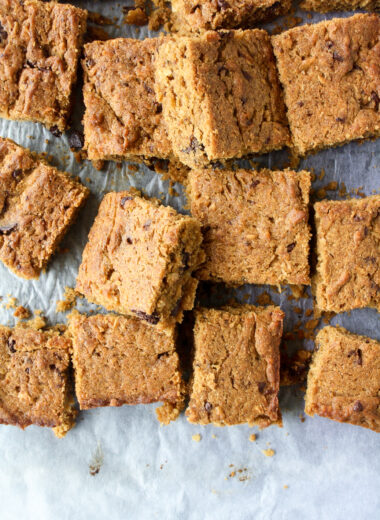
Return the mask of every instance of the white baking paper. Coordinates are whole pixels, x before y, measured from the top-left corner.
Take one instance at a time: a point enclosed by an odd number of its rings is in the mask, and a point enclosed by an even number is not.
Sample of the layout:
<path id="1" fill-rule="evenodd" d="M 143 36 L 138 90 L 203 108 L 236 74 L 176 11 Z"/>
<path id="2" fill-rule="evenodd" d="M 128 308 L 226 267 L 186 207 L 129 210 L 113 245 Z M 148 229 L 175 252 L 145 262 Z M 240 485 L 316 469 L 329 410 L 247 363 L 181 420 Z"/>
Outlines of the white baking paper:
<path id="1" fill-rule="evenodd" d="M 306 520 L 374 520 L 380 518 L 380 436 L 372 431 L 319 418 L 303 418 L 303 393 L 295 388 L 281 390 L 284 428 L 271 427 L 261 432 L 247 426 L 223 428 L 190 425 L 183 416 L 168 427 L 160 426 L 155 417 L 154 405 L 97 409 L 80 413 L 77 425 L 64 439 L 57 439 L 48 428 L 29 427 L 24 432 L 14 427 L 0 426 L 0 519 L 77 520 L 173 519 L 190 520 Z M 65 315 L 55 313 L 55 301 L 62 298 L 65 286 L 74 286 L 83 248 L 102 196 L 110 190 L 122 190 L 134 185 L 177 209 L 183 209 L 184 198 L 167 194 L 169 182 L 140 165 L 138 174 L 110 162 L 105 171 L 99 172 L 87 162 L 78 165 L 69 149 L 67 137 L 55 138 L 40 125 L 0 120 L 0 134 L 36 151 L 51 154 L 55 165 L 80 177 L 91 190 L 91 198 L 61 245 L 67 252 L 56 255 L 45 273 L 36 281 L 22 281 L 0 264 L 0 294 L 6 304 L 8 294 L 18 298 L 19 303 L 33 310 L 41 309 L 51 324 L 65 321 Z M 299 168 L 314 168 L 317 174 L 324 168 L 326 177 L 314 183 L 313 188 L 319 188 L 331 181 L 345 182 L 348 191 L 361 187 L 367 195 L 380 188 L 380 146 L 379 141 L 360 144 L 350 144 L 338 149 L 324 151 L 302 162 Z M 137 30 L 121 24 L 123 6 L 132 2 L 116 2 L 109 0 L 77 4 L 119 20 L 119 25 L 104 28 L 113 36 L 141 37 L 147 34 L 146 29 Z M 352 331 L 380 339 L 379 315 L 373 310 L 357 310 L 332 319 Z M 290 311 L 291 304 L 310 309 L 312 301 L 288 302 L 289 290 L 279 294 L 272 291 L 272 298 L 286 311 L 285 330 L 290 331 L 299 318 Z M 203 295 L 207 300 L 219 305 L 236 293 L 241 300 L 247 293 L 252 304 L 264 288 L 250 286 L 235 292 L 218 287 L 217 295 Z M 287 154 L 282 152 L 259 158 L 259 162 L 270 167 L 280 166 Z M 14 324 L 13 310 L 0 305 L 0 324 Z M 75 119 L 80 119 L 81 103 L 75 106 Z M 275 451 L 271 458 L 262 452 L 268 449 Z M 256 432 L 257 440 L 250 443 L 249 435 Z M 80 302 L 80 310 L 90 309 L 84 302 Z M 326 17 L 315 14 L 313 22 Z M 181 186 L 175 185 L 179 194 L 183 193 Z M 329 192 L 328 196 L 337 197 L 337 192 Z M 191 437 L 200 434 L 200 442 Z"/>

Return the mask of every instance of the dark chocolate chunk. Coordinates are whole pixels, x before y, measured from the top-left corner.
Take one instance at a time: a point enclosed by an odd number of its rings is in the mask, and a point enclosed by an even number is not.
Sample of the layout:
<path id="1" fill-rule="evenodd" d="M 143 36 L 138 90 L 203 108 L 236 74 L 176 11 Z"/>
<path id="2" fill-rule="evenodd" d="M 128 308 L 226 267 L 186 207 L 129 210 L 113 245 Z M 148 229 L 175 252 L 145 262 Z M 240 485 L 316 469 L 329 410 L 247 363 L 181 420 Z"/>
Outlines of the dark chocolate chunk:
<path id="1" fill-rule="evenodd" d="M 260 181 L 259 180 L 256 180 L 252 181 L 252 182 L 250 186 L 252 189 L 256 188 L 260 183 Z"/>
<path id="2" fill-rule="evenodd" d="M 5 29 L 1 23 L 0 24 L 0 41 L 3 41 L 7 39 L 8 35 L 7 31 Z"/>
<path id="3" fill-rule="evenodd" d="M 180 150 L 184 153 L 194 153 L 198 150 L 204 151 L 204 146 L 201 142 L 200 144 L 199 142 L 195 136 L 192 136 L 190 140 L 190 144 L 189 147 L 185 148 L 186 149 Z"/>
<path id="4" fill-rule="evenodd" d="M 340 56 L 338 52 L 334 51 L 332 55 L 334 60 L 339 62 L 343 62 L 344 60 L 345 59 L 341 56 Z"/>
<path id="5" fill-rule="evenodd" d="M 294 241 L 293 243 L 292 243 L 286 246 L 288 247 L 286 248 L 288 253 L 289 253 L 295 248 L 296 244 Z"/>
<path id="6" fill-rule="evenodd" d="M 53 125 L 50 129 L 50 132 L 56 137 L 61 137 L 62 133 L 58 128 L 57 125 Z"/>
<path id="7" fill-rule="evenodd" d="M 133 197 L 131 196 L 124 196 L 126 197 L 122 197 L 120 201 L 120 205 L 123 209 L 125 204 L 127 200 L 133 200 Z"/>
<path id="8" fill-rule="evenodd" d="M 133 240 L 129 237 L 127 237 L 126 241 L 128 244 L 132 244 L 133 242 Z"/>
<path id="9" fill-rule="evenodd" d="M 22 169 L 17 169 L 12 172 L 12 176 L 16 181 L 22 174 Z"/>
<path id="10" fill-rule="evenodd" d="M 252 78 L 252 76 L 247 72 L 242 69 L 242 74 L 246 80 L 247 79 L 249 82 Z"/>
<path id="11" fill-rule="evenodd" d="M 363 218 L 357 215 L 354 215 L 353 219 L 355 222 L 359 222 L 363 220 Z"/>
<path id="12" fill-rule="evenodd" d="M 355 350 L 351 350 L 348 354 L 348 357 L 353 357 L 354 363 L 360 366 L 363 364 L 362 355 L 362 350 L 360 349 L 353 349 Z"/>
<path id="13" fill-rule="evenodd" d="M 341 117 L 337 117 L 336 120 L 338 122 L 343 123 L 345 122 L 345 118 L 343 116 L 343 118 Z"/>
<path id="14" fill-rule="evenodd" d="M 207 401 L 204 405 L 204 407 L 206 411 L 207 412 L 209 413 L 212 409 L 212 404 L 208 402 Z"/>
<path id="15" fill-rule="evenodd" d="M 13 224 L 4 226 L 0 226 L 0 235 L 8 235 L 17 228 L 17 223 L 15 223 Z"/>
<path id="16" fill-rule="evenodd" d="M 360 412 L 364 410 L 362 409 L 364 409 L 362 404 L 359 400 L 355 402 L 353 406 L 353 411 L 356 412 Z"/>
<path id="17" fill-rule="evenodd" d="M 16 349 L 14 347 L 16 343 L 17 342 L 13 339 L 9 338 L 7 344 L 9 349 L 11 353 L 15 353 L 16 351 Z"/>
<path id="18" fill-rule="evenodd" d="M 147 322 L 154 325 L 158 323 L 160 318 L 157 314 L 158 313 L 148 314 L 142 311 L 138 310 L 131 309 L 131 313 L 132 311 L 138 318 Z"/>
<path id="19" fill-rule="evenodd" d="M 68 138 L 69 142 L 69 145 L 71 149 L 78 150 L 82 149 L 84 145 L 84 137 L 82 132 L 76 131 L 71 131 Z"/>
<path id="20" fill-rule="evenodd" d="M 332 48 L 334 44 L 333 43 L 331 40 L 327 40 L 326 43 L 327 48 L 330 49 Z"/>

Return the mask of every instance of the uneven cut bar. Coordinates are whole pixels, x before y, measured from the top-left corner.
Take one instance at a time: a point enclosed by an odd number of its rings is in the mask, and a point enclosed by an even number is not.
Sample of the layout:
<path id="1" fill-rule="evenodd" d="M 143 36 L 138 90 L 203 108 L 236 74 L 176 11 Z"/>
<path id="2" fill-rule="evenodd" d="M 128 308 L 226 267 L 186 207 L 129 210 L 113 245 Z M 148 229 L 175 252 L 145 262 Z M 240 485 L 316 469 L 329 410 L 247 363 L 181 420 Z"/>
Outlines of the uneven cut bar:
<path id="1" fill-rule="evenodd" d="M 176 333 L 174 327 L 164 333 L 135 318 L 115 315 L 94 315 L 89 317 L 74 312 L 69 318 L 69 330 L 73 339 L 73 361 L 75 373 L 76 393 L 81 409 L 87 409 L 102 406 L 119 406 L 162 401 L 171 405 L 178 410 L 183 406 L 183 385 L 176 348 Z"/>
<path id="2" fill-rule="evenodd" d="M 279 347 L 282 335 L 284 314 L 279 307 L 255 307 L 250 305 L 224 307 L 220 309 L 199 309 L 195 311 L 193 372 L 189 405 L 186 412 L 189 422 L 203 424 L 213 423 L 220 426 L 247 423 L 266 427 L 272 424 L 281 424 L 281 415 L 278 404 L 278 395 L 280 379 L 280 358 Z"/>
<path id="3" fill-rule="evenodd" d="M 194 31 L 226 29 L 249 28 L 259 23 L 272 19 L 289 11 L 291 6 L 291 0 L 245 0 L 241 1 L 231 0 L 204 0 L 200 3 L 199 0 L 171 0 L 175 29 L 180 30 Z"/>
<path id="4" fill-rule="evenodd" d="M 260 30 L 209 32 L 197 36 L 168 37 L 159 48 L 156 63 L 156 89 L 158 101 L 162 104 L 163 116 L 173 148 L 173 154 L 184 164 L 190 167 L 199 167 L 214 161 L 236 158 L 253 153 L 260 154 L 282 148 L 289 144 L 289 134 L 281 88 L 278 80 L 274 56 L 268 32 Z"/>
<path id="5" fill-rule="evenodd" d="M 258 171 L 246 170 L 229 171 L 225 170 L 192 170 L 189 174 L 188 191 L 191 213 L 200 221 L 204 234 L 204 246 L 206 260 L 196 274 L 202 280 L 222 281 L 229 284 L 238 285 L 248 283 L 277 285 L 281 283 L 296 284 L 310 284 L 309 269 L 309 246 L 310 232 L 308 222 L 308 208 L 311 179 L 309 172 L 279 171 L 262 170 Z"/>
<path id="6" fill-rule="evenodd" d="M 98 41 L 87 44 L 84 49 L 85 56 L 82 63 L 84 70 L 84 102 L 86 108 L 83 121 L 85 137 L 85 146 L 90 160 L 113 159 L 141 159 L 157 158 L 166 159 L 171 157 L 171 147 L 162 118 L 162 106 L 156 101 L 154 69 L 155 55 L 162 39 L 150 38 L 141 41 L 133 39 L 119 38 L 106 41 Z"/>
<path id="7" fill-rule="evenodd" d="M 42 123 L 54 133 L 65 130 L 71 109 L 73 87 L 76 81 L 78 61 L 86 28 L 87 12 L 71 5 L 54 2 L 41 2 L 37 0 L 2 0 L 0 6 L 0 116 L 9 119 L 34 121 Z"/>
<path id="8" fill-rule="evenodd" d="M 77 180 L 51 166 L 41 157 L 7 139 L 0 138 L 0 260 L 18 276 L 28 279 L 39 277 L 41 270 L 45 267 L 88 196 L 89 190 Z"/>
<path id="9" fill-rule="evenodd" d="M 280 80 L 283 85 L 288 118 L 294 146 L 297 153 L 301 155 L 327 147 L 341 145 L 353 140 L 380 136 L 380 75 L 379 58 L 380 18 L 375 14 L 359 14 L 348 18 L 333 19 L 316 24 L 297 27 L 272 38 L 280 76 Z"/>
<path id="10" fill-rule="evenodd" d="M 315 295 L 317 307 L 323 311 L 341 312 L 364 307 L 373 307 L 380 311 L 380 247 L 379 243 L 380 229 L 380 194 L 360 199 L 354 199 L 343 201 L 331 201 L 325 200 L 315 204 L 315 212 L 318 258 L 316 275 L 313 280 L 313 291 Z"/>
<path id="11" fill-rule="evenodd" d="M 328 326 L 321 330 L 316 337 L 316 350 L 314 354 L 308 377 L 305 410 L 308 415 L 316 414 L 340 422 L 346 422 L 364 427 L 380 432 L 380 343 L 370 338 L 353 334 L 340 327 Z"/>
<path id="12" fill-rule="evenodd" d="M 60 333 L 57 329 L 37 330 L 19 327 L 11 328 L 0 326 L 0 357 L 1 361 L 0 376 L 0 423 L 18 426 L 24 428 L 32 424 L 53 428 L 54 433 L 59 437 L 63 437 L 75 424 L 76 411 L 71 387 L 68 376 L 70 357 L 71 340 Z"/>
<path id="13" fill-rule="evenodd" d="M 148 199 L 131 192 L 107 193 L 100 206 L 99 211 L 89 235 L 89 240 L 85 248 L 77 280 L 77 288 L 89 301 L 102 305 L 107 309 L 124 314 L 130 314 L 160 328 L 182 321 L 183 311 L 192 309 L 198 281 L 191 275 L 205 257 L 201 248 L 202 237 L 199 223 L 193 218 L 179 214 L 172 208 L 161 205 L 157 199 Z"/>

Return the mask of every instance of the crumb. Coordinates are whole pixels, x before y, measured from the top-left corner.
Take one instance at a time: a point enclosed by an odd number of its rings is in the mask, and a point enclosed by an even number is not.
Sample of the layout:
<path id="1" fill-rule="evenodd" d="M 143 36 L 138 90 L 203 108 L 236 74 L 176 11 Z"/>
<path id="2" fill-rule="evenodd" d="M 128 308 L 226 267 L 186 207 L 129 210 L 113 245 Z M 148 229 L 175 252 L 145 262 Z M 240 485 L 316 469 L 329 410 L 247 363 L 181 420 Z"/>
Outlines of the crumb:
<path id="1" fill-rule="evenodd" d="M 24 325 L 28 328 L 31 328 L 37 330 L 43 329 L 46 325 L 46 321 L 44 317 L 38 315 L 36 316 L 35 314 L 35 317 L 19 325 L 25 326 Z"/>
<path id="2" fill-rule="evenodd" d="M 218 437 L 214 434 L 212 434 L 212 438 L 215 439 Z"/>
<path id="3" fill-rule="evenodd" d="M 311 309 L 307 309 L 305 312 L 305 316 L 308 317 L 309 317 L 313 314 L 313 310 Z"/>
<path id="4" fill-rule="evenodd" d="M 200 442 L 202 438 L 200 434 L 195 434 L 193 435 L 192 436 L 192 440 L 196 442 Z"/>
<path id="5" fill-rule="evenodd" d="M 29 310 L 22 306 L 18 306 L 13 314 L 14 317 L 21 319 L 26 319 L 30 318 L 31 314 Z"/>
<path id="6" fill-rule="evenodd" d="M 304 423 L 306 419 L 304 415 L 301 413 L 299 416 L 300 419 L 302 423 Z"/>
<path id="7" fill-rule="evenodd" d="M 325 171 L 322 167 L 321 172 L 319 176 L 319 180 L 323 180 L 323 179 L 325 176 Z"/>
<path id="8" fill-rule="evenodd" d="M 10 296 L 12 295 L 7 295 L 8 299 L 8 301 L 5 307 L 7 309 L 14 309 L 16 308 L 18 303 L 18 299 L 15 297 Z"/>
<path id="9" fill-rule="evenodd" d="M 249 437 L 249 441 L 251 442 L 255 442 L 257 438 L 255 434 L 251 434 Z"/>
<path id="10" fill-rule="evenodd" d="M 284 485 L 283 487 L 284 489 L 288 489 L 290 487 L 288 485 Z"/>
<path id="11" fill-rule="evenodd" d="M 237 472 L 233 471 L 228 475 L 231 477 L 235 477 L 236 473 Z"/>
<path id="12" fill-rule="evenodd" d="M 92 459 L 89 465 L 89 472 L 91 476 L 94 476 L 98 474 L 103 464 L 104 460 L 104 456 L 99 442 L 97 446 L 97 447 L 92 457 Z"/>
<path id="13" fill-rule="evenodd" d="M 62 300 L 58 300 L 56 303 L 56 312 L 65 312 L 73 308 L 73 307 L 76 303 L 76 299 L 79 297 L 82 298 L 82 296 L 74 289 L 66 285 L 64 295 L 64 299 Z"/>
<path id="14" fill-rule="evenodd" d="M 292 285 L 288 286 L 290 287 L 292 294 L 290 298 L 292 299 L 296 299 L 297 300 L 302 298 L 306 295 L 304 295 L 305 288 L 301 285 Z"/>
<path id="15" fill-rule="evenodd" d="M 129 171 L 137 172 L 139 171 L 139 167 L 136 165 L 132 164 L 128 164 L 127 167 Z"/>
<path id="16" fill-rule="evenodd" d="M 269 457 L 273 457 L 275 455 L 275 451 L 272 449 L 265 449 L 267 450 L 262 450 L 262 452 L 263 452 L 265 456 Z"/>
<path id="17" fill-rule="evenodd" d="M 168 425 L 171 421 L 175 421 L 178 418 L 183 407 L 183 403 L 178 403 L 174 404 L 167 402 L 155 409 L 157 418 L 162 425 Z"/>
<path id="18" fill-rule="evenodd" d="M 335 181 L 331 181 L 323 188 L 328 191 L 333 191 L 337 190 L 338 186 L 338 183 Z"/>
<path id="19" fill-rule="evenodd" d="M 257 298 L 256 303 L 259 305 L 273 305 L 274 303 L 270 295 L 267 291 L 265 291 Z"/>
<path id="20" fill-rule="evenodd" d="M 137 7 L 137 8 L 129 10 L 125 16 L 123 20 L 123 23 L 130 25 L 142 26 L 147 25 L 148 21 L 148 17 L 146 12 L 143 8 Z"/>

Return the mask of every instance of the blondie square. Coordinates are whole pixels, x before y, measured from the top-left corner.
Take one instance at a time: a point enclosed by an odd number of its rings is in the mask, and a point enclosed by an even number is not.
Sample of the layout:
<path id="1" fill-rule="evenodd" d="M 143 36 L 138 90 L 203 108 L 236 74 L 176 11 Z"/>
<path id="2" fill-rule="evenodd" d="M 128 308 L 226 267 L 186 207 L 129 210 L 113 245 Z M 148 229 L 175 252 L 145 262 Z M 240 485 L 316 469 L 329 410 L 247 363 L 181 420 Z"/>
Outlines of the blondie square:
<path id="1" fill-rule="evenodd" d="M 17 327 L 12 329 L 0 325 L 0 423 L 18 426 L 24 428 L 32 424 L 50 427 L 58 437 L 62 437 L 74 426 L 76 413 L 71 386 L 68 375 L 69 369 L 71 341 L 56 330 L 50 328 L 45 331 Z"/>
<path id="2" fill-rule="evenodd" d="M 207 0 L 200 2 L 197 0 L 171 0 L 173 14 L 175 27 L 179 30 L 195 31 L 204 30 L 227 29 L 232 29 L 241 27 L 248 28 L 264 21 L 272 19 L 289 11 L 291 6 L 291 0 L 285 0 L 281 1 L 275 0 Z"/>
<path id="3" fill-rule="evenodd" d="M 290 142 L 282 94 L 278 79 L 272 47 L 268 33 L 261 30 L 209 32 L 198 36 L 167 38 L 159 49 L 156 64 L 156 83 L 158 100 L 162 105 L 163 115 L 173 147 L 173 152 L 181 162 L 190 167 L 198 167 L 216 160 L 223 160 L 240 157 L 252 153 L 259 154 L 282 148 Z"/>
<path id="4" fill-rule="evenodd" d="M 89 194 L 89 190 L 75 179 L 51 166 L 40 157 L 28 150 L 7 139 L 0 138 L 0 260 L 17 275 L 27 279 L 38 278 L 41 271 L 46 265 Z"/>
<path id="5" fill-rule="evenodd" d="M 72 90 L 76 80 L 78 60 L 86 27 L 87 12 L 71 5 L 52 2 L 41 2 L 37 0 L 2 0 L 0 4 L 0 117 L 18 120 L 28 120 L 42 123 L 54 133 L 65 130 L 71 107 Z"/>
<path id="6" fill-rule="evenodd" d="M 323 311 L 341 312 L 363 307 L 373 307 L 380 311 L 380 246 L 379 242 L 380 232 L 380 194 L 365 198 L 342 201 L 331 201 L 325 200 L 315 204 L 315 213 L 318 261 L 316 274 L 313 280 L 313 291 L 315 295 L 317 307 Z"/>
<path id="7" fill-rule="evenodd" d="M 303 0 L 300 5 L 302 9 L 306 10 L 310 10 L 318 12 L 323 12 L 345 10 L 363 9 L 364 10 L 380 10 L 380 0 Z"/>
<path id="8" fill-rule="evenodd" d="M 108 314 L 87 317 L 78 313 L 73 313 L 69 318 L 69 329 L 73 338 L 73 361 L 75 373 L 76 393 L 81 409 L 86 409 L 103 406 L 119 406 L 162 401 L 181 408 L 183 400 L 183 384 L 179 364 L 179 359 L 175 348 L 176 336 L 174 327 L 164 333 L 135 318 Z"/>
<path id="9" fill-rule="evenodd" d="M 190 422 L 201 424 L 213 423 L 220 426 L 247 423 L 266 427 L 273 423 L 281 424 L 281 415 L 278 404 L 278 396 L 280 376 L 280 358 L 279 347 L 282 335 L 284 314 L 279 307 L 257 307 L 250 305 L 224 307 L 220 309 L 207 309 L 203 308 L 195 310 L 193 373 L 190 394 L 190 401 L 186 414 Z"/>
<path id="10" fill-rule="evenodd" d="M 296 284 L 310 284 L 309 271 L 309 244 L 310 234 L 308 222 L 308 208 L 311 179 L 309 172 L 279 171 L 262 170 L 258 171 L 246 170 L 229 171 L 225 170 L 192 170 L 189 175 L 188 191 L 191 213 L 200 221 L 204 234 L 204 248 L 207 259 L 196 274 L 202 280 L 224 281 L 229 284 L 236 285 L 247 283 L 276 285 L 281 283 Z"/>
<path id="11" fill-rule="evenodd" d="M 308 376 L 305 411 L 309 415 L 315 414 L 341 422 L 345 422 L 369 428 L 380 433 L 380 343 L 367 337 L 353 334 L 340 327 L 328 326 L 321 330 L 316 337 L 316 349 Z"/>
<path id="12" fill-rule="evenodd" d="M 84 75 L 84 102 L 86 108 L 83 121 L 85 137 L 85 146 L 90 160 L 124 158 L 131 159 L 156 157 L 166 159 L 171 155 L 171 147 L 162 118 L 162 106 L 157 101 L 155 93 L 154 60 L 157 50 L 162 40 L 157 38 L 146 39 L 141 41 L 133 39 L 119 38 L 106 41 L 98 41 L 87 44 L 84 49 L 85 56 L 83 61 Z"/>
<path id="13" fill-rule="evenodd" d="M 90 233 L 88 242 L 85 248 L 77 280 L 77 288 L 89 301 L 102 305 L 107 309 L 124 314 L 131 314 L 161 328 L 182 320 L 183 311 L 192 309 L 197 282 L 191 275 L 205 257 L 200 248 L 202 237 L 199 223 L 193 218 L 179 214 L 172 208 L 163 206 L 155 199 L 147 199 L 130 192 L 125 191 L 118 193 L 108 193 L 104 198 Z"/>
<path id="14" fill-rule="evenodd" d="M 297 153 L 301 155 L 327 147 L 340 145 L 355 139 L 360 139 L 380 136 L 380 39 L 380 17 L 374 14 L 359 14 L 352 17 L 331 20 L 312 25 L 306 25 L 292 29 L 272 38 L 282 85 L 284 89 L 288 118 L 294 146 Z"/>

